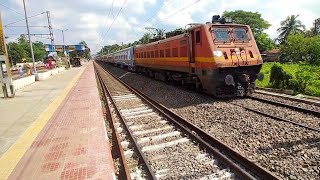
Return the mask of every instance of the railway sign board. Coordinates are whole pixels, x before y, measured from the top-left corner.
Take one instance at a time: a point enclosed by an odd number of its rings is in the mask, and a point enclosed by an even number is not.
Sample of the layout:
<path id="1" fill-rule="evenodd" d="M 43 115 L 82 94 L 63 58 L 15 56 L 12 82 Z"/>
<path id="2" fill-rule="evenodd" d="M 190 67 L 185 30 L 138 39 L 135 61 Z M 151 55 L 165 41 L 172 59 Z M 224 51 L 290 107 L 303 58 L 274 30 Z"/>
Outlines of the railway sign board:
<path id="1" fill-rule="evenodd" d="M 4 55 L 0 55 L 0 62 L 5 62 L 6 60 L 6 56 Z"/>

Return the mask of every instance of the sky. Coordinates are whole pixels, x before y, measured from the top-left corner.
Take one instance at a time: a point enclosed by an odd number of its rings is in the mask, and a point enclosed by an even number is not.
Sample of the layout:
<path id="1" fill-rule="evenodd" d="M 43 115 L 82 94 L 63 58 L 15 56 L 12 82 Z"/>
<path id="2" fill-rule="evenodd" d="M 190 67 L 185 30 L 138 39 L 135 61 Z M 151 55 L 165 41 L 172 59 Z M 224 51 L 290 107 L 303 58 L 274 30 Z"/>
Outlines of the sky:
<path id="1" fill-rule="evenodd" d="M 265 31 L 272 38 L 277 37 L 277 30 L 280 26 L 280 22 L 290 15 L 295 15 L 299 14 L 299 18 L 308 30 L 312 26 L 315 19 L 320 17 L 320 0 L 305 0 L 301 1 L 287 0 L 179 0 L 77 0 L 26 0 L 27 13 L 29 17 L 43 12 L 50 11 L 51 21 L 53 29 L 54 39 L 54 44 L 63 44 L 62 34 L 61 30 L 68 30 L 64 32 L 66 45 L 77 44 L 82 40 L 86 41 L 94 54 L 105 45 L 127 43 L 132 42 L 141 38 L 143 34 L 150 31 L 146 27 L 160 28 L 169 31 L 182 27 L 189 23 L 203 23 L 211 20 L 212 15 L 220 15 L 225 11 L 243 10 L 261 13 L 262 17 L 270 23 L 271 27 Z M 5 35 L 9 37 L 6 41 L 8 42 L 15 41 L 20 34 L 27 34 L 26 24 L 24 20 L 23 0 L 0 0 L 0 9 L 4 26 L 13 22 L 20 21 L 18 22 L 4 27 Z M 29 19 L 29 26 L 42 26 L 40 27 L 30 27 L 30 33 L 49 34 L 49 29 L 42 27 L 48 25 L 46 13 Z M 41 41 L 45 43 L 50 43 L 50 40 L 44 37 L 32 37 L 32 41 Z"/>

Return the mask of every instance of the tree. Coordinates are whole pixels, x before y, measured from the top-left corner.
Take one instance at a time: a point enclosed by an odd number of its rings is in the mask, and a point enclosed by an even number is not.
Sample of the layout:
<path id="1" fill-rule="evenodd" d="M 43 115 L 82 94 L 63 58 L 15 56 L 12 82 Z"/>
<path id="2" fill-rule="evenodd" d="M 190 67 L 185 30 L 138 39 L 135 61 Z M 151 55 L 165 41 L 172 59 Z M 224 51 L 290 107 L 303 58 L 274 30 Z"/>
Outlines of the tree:
<path id="1" fill-rule="evenodd" d="M 286 42 L 286 44 L 282 44 L 280 48 L 282 53 L 282 61 L 288 61 L 297 62 L 306 60 L 307 54 L 308 54 L 307 45 L 307 39 L 301 34 L 291 34 L 293 35 L 288 35 Z"/>
<path id="2" fill-rule="evenodd" d="M 256 41 L 257 45 L 258 46 L 260 51 L 262 52 L 264 51 L 268 51 L 274 48 L 275 46 L 273 40 L 269 38 L 269 37 L 266 33 L 262 33 L 262 34 L 256 37 Z"/>
<path id="3" fill-rule="evenodd" d="M 150 33 L 145 33 L 141 39 L 139 40 L 142 44 L 146 44 L 149 43 L 152 37 L 152 34 Z"/>
<path id="4" fill-rule="evenodd" d="M 305 37 L 312 37 L 317 35 L 317 34 L 314 27 L 311 27 L 310 30 L 305 31 L 304 35 L 305 33 Z"/>
<path id="5" fill-rule="evenodd" d="M 22 59 L 25 58 L 27 53 L 25 51 L 18 43 L 14 42 L 11 42 L 7 44 L 9 58 L 12 62 L 14 64 L 22 62 Z"/>
<path id="6" fill-rule="evenodd" d="M 268 29 L 271 26 L 267 21 L 262 18 L 260 13 L 256 12 L 255 13 L 241 10 L 238 10 L 234 11 L 226 11 L 223 13 L 223 17 L 231 17 L 233 22 L 236 23 L 248 25 L 251 27 L 251 31 L 252 30 L 255 37 L 262 34 L 264 30 Z"/>
<path id="7" fill-rule="evenodd" d="M 317 36 L 306 38 L 307 44 L 306 42 L 307 48 L 308 57 L 307 55 L 307 61 L 309 64 L 313 64 L 320 65 L 320 35 Z"/>
<path id="8" fill-rule="evenodd" d="M 39 41 L 37 41 L 33 43 L 34 57 L 36 62 L 37 61 L 42 61 L 44 58 L 46 54 L 45 48 L 43 43 Z"/>
<path id="9" fill-rule="evenodd" d="M 223 17 L 231 17 L 233 22 L 235 23 L 249 25 L 257 42 L 258 47 L 260 51 L 270 50 L 270 49 L 274 46 L 270 44 L 273 44 L 272 40 L 269 38 L 267 34 L 263 32 L 263 31 L 267 29 L 271 26 L 267 21 L 262 18 L 260 13 L 256 12 L 255 13 L 241 10 L 238 10 L 234 11 L 226 11 L 223 13 Z"/>
<path id="10" fill-rule="evenodd" d="M 291 34 L 303 33 L 305 29 L 305 27 L 300 20 L 298 20 L 299 15 L 290 15 L 292 16 L 288 16 L 284 21 L 281 21 L 281 27 L 276 30 L 280 33 L 279 34 L 278 38 L 281 44 L 285 43 L 287 39 L 287 37 Z"/>
<path id="11" fill-rule="evenodd" d="M 90 52 L 86 42 L 83 40 L 78 43 L 79 44 L 84 45 L 85 49 L 85 51 L 86 52 L 82 53 L 82 56 L 86 58 L 87 59 L 91 58 Z"/>
<path id="12" fill-rule="evenodd" d="M 23 58 L 26 58 L 28 62 L 29 61 L 30 62 L 32 58 L 31 57 L 31 51 L 29 42 L 26 37 L 25 35 L 19 35 L 21 36 L 17 39 L 18 41 L 19 46 L 21 46 L 21 47 L 25 52 L 25 57 Z"/>
<path id="13" fill-rule="evenodd" d="M 161 39 L 163 39 L 165 34 L 165 30 L 163 29 L 156 29 L 156 38 Z"/>

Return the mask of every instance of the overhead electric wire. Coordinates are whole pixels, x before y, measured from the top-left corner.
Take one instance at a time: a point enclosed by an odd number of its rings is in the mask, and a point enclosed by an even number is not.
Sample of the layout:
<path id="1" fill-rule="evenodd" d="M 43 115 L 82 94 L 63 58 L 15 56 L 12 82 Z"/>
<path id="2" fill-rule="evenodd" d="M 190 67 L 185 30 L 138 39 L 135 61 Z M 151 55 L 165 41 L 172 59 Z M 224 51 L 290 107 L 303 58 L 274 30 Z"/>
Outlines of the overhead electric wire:
<path id="1" fill-rule="evenodd" d="M 115 18 L 111 24 L 110 25 L 108 29 L 104 35 L 103 34 L 102 41 L 104 38 L 109 32 L 114 23 L 122 10 L 127 1 L 128 0 L 125 0 L 117 14 Z M 99 46 L 100 44 L 101 43 L 96 44 Z"/>
<path id="2" fill-rule="evenodd" d="M 195 4 L 199 2 L 201 0 L 198 0 L 194 2 L 195 3 L 190 4 L 187 6 L 186 6 L 178 11 L 161 20 L 151 26 L 154 26 L 164 21 L 177 14 L 186 9 Z"/>
<path id="3" fill-rule="evenodd" d="M 202 0 L 198 0 L 194 2 L 193 3 L 188 5 L 184 7 L 178 11 L 161 20 L 152 25 L 153 26 L 157 25 L 168 19 L 184 10 L 192 6 Z M 107 35 L 110 30 L 111 27 L 118 16 L 121 10 L 126 2 L 126 0 L 123 5 L 119 11 L 116 17 L 109 28 L 106 34 Z M 143 24 L 144 24 L 148 21 L 153 17 L 158 14 L 158 12 L 150 18 L 147 19 Z M 172 1 L 168 1 L 170 2 L 163 7 L 165 7 L 170 4 L 172 4 L 170 3 L 174 0 L 170 0 Z M 143 29 L 142 27 L 139 28 Z M 134 31 L 136 31 L 135 29 Z"/>
<path id="4" fill-rule="evenodd" d="M 160 11 L 158 11 L 149 18 L 143 22 L 141 26 L 142 26 L 151 19 L 156 16 L 159 12 Z M 165 7 L 171 4 L 174 0 L 172 0 L 167 3 L 167 4 L 160 8 L 160 9 Z"/>
<path id="5" fill-rule="evenodd" d="M 11 23 L 9 23 L 3 26 L 5 27 L 9 26 L 9 25 L 17 23 L 25 20 L 26 19 L 22 19 Z M 43 12 L 35 15 L 33 15 L 28 17 L 28 19 L 41 15 L 47 12 Z"/>
<path id="6" fill-rule="evenodd" d="M 24 16 L 24 14 L 19 12 L 14 9 L 7 6 L 1 3 L 0 4 L 0 5 L 8 9 L 13 11 L 18 14 Z"/>
<path id="7" fill-rule="evenodd" d="M 104 37 L 103 38 L 107 35 L 110 30 L 112 26 L 116 20 L 118 16 L 123 8 L 127 1 L 128 0 L 125 0 L 122 6 L 118 12 L 115 18 L 109 27 Z"/>
<path id="8" fill-rule="evenodd" d="M 107 17 L 106 18 L 103 28 L 104 29 L 107 24 L 107 22 L 111 14 L 111 11 L 113 11 L 113 8 L 114 0 L 112 1 L 112 5 L 110 9 Z M 105 34 L 104 30 L 101 36 L 101 37 L 104 36 L 104 32 Z"/>
<path id="9" fill-rule="evenodd" d="M 21 27 L 25 27 L 27 26 L 19 25 L 15 25 L 17 26 L 14 25 L 12 26 L 6 26 L 6 28 L 10 28 Z M 28 26 L 31 27 L 38 27 L 41 28 L 39 27 L 44 28 L 48 28 L 48 26 Z"/>

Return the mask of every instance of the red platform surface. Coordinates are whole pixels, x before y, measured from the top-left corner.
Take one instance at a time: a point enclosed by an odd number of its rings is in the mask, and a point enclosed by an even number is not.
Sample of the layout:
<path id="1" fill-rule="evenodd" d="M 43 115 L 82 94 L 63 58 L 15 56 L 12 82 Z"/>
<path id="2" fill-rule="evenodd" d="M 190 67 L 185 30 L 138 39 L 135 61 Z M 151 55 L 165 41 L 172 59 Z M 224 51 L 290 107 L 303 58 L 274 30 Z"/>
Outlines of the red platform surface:
<path id="1" fill-rule="evenodd" d="M 8 179 L 114 179 L 114 168 L 110 150 L 109 143 L 106 137 L 105 127 L 102 109 L 100 105 L 99 96 L 94 71 L 93 64 L 89 63 L 75 86 L 69 93 L 63 102 L 37 137 L 13 171 Z"/>

